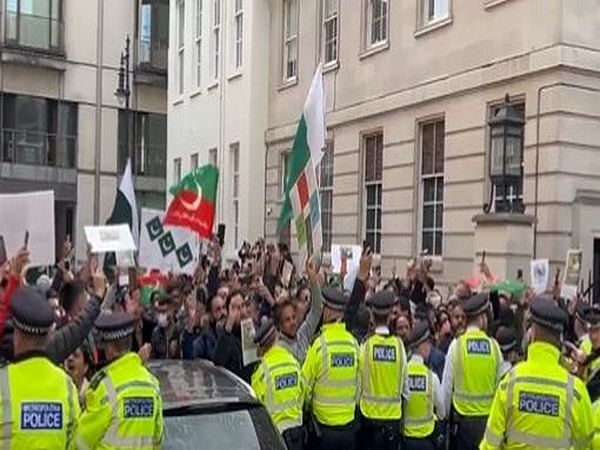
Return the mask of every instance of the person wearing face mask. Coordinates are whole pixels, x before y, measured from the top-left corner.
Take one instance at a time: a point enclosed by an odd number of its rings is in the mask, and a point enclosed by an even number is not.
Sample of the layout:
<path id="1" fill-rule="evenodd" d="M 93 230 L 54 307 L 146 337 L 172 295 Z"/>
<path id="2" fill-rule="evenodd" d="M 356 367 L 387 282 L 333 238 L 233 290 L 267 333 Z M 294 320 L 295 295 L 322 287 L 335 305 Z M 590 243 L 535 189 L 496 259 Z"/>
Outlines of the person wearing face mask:
<path id="1" fill-rule="evenodd" d="M 161 298 L 155 305 L 156 319 L 157 323 L 153 331 L 151 342 L 152 349 L 151 354 L 151 358 L 156 359 L 167 359 L 169 354 L 169 344 L 174 333 L 169 300 L 165 298 Z"/>
<path id="2" fill-rule="evenodd" d="M 456 449 L 467 450 L 476 450 L 483 437 L 486 421 L 490 411 L 496 388 L 502 376 L 501 367 L 502 357 L 500 348 L 496 340 L 487 336 L 488 316 L 490 305 L 487 295 L 483 294 L 476 294 L 464 303 L 464 311 L 467 318 L 467 329 L 462 335 L 454 340 L 449 347 L 443 373 L 442 388 L 445 407 L 445 411 L 453 410 L 452 422 L 456 425 Z"/>

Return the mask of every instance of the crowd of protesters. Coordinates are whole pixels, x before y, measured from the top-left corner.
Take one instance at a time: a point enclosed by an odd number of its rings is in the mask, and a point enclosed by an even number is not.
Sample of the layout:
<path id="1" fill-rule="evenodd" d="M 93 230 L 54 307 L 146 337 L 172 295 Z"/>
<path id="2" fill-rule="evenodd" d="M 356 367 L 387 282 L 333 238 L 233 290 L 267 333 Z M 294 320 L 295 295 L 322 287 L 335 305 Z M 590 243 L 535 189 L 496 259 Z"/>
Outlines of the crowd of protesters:
<path id="1" fill-rule="evenodd" d="M 464 332 L 467 324 L 463 304 L 478 289 L 488 291 L 491 305 L 488 333 L 500 342 L 507 371 L 522 357 L 526 346 L 526 311 L 533 292 L 524 285 L 519 295 L 488 287 L 496 281 L 485 263 L 481 264 L 477 287 L 467 278 L 450 287 L 439 289 L 431 272 L 431 261 L 426 258 L 410 260 L 401 275 L 393 265 L 390 277 L 382 277 L 381 262 L 367 247 L 361 257 L 359 266 L 347 273 L 347 261 L 343 259 L 341 273 L 332 273 L 330 265 L 313 260 L 303 268 L 295 267 L 288 246 L 267 244 L 261 239 L 252 245 L 244 243 L 235 261 L 223 261 L 218 241 L 210 242 L 208 254 L 202 257 L 193 276 L 169 274 L 153 287 L 147 301 L 143 299 L 141 286 L 136 275 L 123 284 L 122 268 L 99 268 L 95 257 L 89 254 L 87 260 L 78 266 L 71 259 L 71 245 L 68 239 L 50 276 L 41 275 L 34 284 L 45 295 L 55 314 L 56 330 L 47 348 L 48 357 L 57 364 L 64 366 L 82 395 L 90 379 L 103 363 L 103 356 L 96 345 L 92 328 L 95 320 L 103 309 L 128 312 L 135 318 L 135 331 L 131 350 L 138 353 L 145 361 L 152 359 L 206 359 L 229 370 L 249 382 L 254 369 L 253 365 L 244 366 L 241 338 L 241 321 L 251 318 L 256 328 L 271 318 L 279 331 L 279 341 L 301 364 L 321 324 L 322 307 L 321 287 L 332 286 L 344 290 L 349 299 L 344 316 L 346 327 L 360 343 L 373 331 L 372 318 L 365 304 L 369 297 L 381 290 L 393 291 L 397 299 L 388 324 L 389 330 L 406 342 L 417 325 L 427 323 L 432 338 L 423 359 L 425 364 L 442 380 L 446 355 L 453 339 Z M 2 267 L 0 278 L 0 356 L 4 362 L 12 359 L 10 298 L 23 282 L 30 253 L 24 248 Z M 571 323 L 565 334 L 565 340 L 575 343 L 566 361 L 581 370 L 592 357 L 575 348 L 587 331 L 577 319 L 582 299 L 566 302 L 558 297 L 559 287 L 557 282 L 547 293 L 555 298 L 561 307 L 568 310 Z"/>

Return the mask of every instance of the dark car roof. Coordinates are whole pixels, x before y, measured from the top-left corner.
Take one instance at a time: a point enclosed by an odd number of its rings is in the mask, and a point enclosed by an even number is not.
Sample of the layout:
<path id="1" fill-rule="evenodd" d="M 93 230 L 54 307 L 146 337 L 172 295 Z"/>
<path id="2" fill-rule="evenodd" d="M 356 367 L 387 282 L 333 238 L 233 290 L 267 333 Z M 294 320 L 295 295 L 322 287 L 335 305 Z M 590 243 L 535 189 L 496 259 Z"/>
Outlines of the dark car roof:
<path id="1" fill-rule="evenodd" d="M 161 360 L 159 361 L 150 361 L 147 367 L 159 380 L 164 409 L 176 408 L 182 406 L 221 403 L 248 402 L 257 402 L 249 385 L 235 375 L 223 368 L 215 366 L 212 362 L 204 360 L 185 361 L 177 360 Z"/>

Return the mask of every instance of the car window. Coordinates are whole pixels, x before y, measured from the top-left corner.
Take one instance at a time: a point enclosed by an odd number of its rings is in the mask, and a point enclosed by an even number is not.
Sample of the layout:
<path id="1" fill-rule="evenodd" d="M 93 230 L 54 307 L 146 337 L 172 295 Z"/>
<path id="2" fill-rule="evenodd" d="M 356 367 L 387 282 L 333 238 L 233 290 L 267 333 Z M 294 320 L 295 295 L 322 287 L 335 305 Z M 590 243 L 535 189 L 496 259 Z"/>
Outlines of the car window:
<path id="1" fill-rule="evenodd" d="M 242 449 L 249 450 L 267 450 L 283 449 L 281 439 L 264 410 L 260 408 L 254 408 L 250 410 L 242 410 L 215 412 L 165 417 L 165 437 L 162 448 L 167 450 L 172 449 L 185 450 L 189 449 L 212 450 Z"/>

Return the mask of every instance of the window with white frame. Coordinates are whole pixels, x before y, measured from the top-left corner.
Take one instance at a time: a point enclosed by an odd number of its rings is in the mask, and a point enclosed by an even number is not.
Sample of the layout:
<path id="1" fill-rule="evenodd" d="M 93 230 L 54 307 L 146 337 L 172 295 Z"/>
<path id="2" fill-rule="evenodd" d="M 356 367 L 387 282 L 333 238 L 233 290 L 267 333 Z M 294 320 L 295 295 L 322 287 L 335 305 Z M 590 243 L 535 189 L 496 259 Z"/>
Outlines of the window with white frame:
<path id="1" fill-rule="evenodd" d="M 364 189 L 363 194 L 365 239 L 374 253 L 380 253 L 381 249 L 382 221 L 383 154 L 383 133 L 369 135 L 364 137 Z"/>
<path id="2" fill-rule="evenodd" d="M 338 21 L 339 15 L 339 0 L 323 0 L 323 28 L 322 33 L 323 39 L 323 64 L 331 64 L 337 62 L 338 58 L 338 35 L 339 25 Z"/>
<path id="3" fill-rule="evenodd" d="M 202 47 L 203 25 L 203 0 L 195 0 L 195 46 L 195 73 L 194 71 L 196 87 L 200 87 L 202 78 Z"/>
<path id="4" fill-rule="evenodd" d="M 195 153 L 190 156 L 190 166 L 191 170 L 194 170 L 198 168 L 199 164 L 199 154 L 197 153 Z"/>
<path id="5" fill-rule="evenodd" d="M 212 0 L 212 15 L 211 52 L 211 75 L 214 81 L 219 78 L 220 67 L 220 63 L 221 33 L 220 35 L 221 27 L 221 0 Z"/>
<path id="6" fill-rule="evenodd" d="M 283 49 L 283 77 L 284 81 L 294 80 L 297 75 L 298 63 L 298 0 L 283 0 L 284 18 Z"/>
<path id="7" fill-rule="evenodd" d="M 234 13 L 233 27 L 234 25 L 234 38 L 233 42 L 234 46 L 233 52 L 234 60 L 234 69 L 240 69 L 242 65 L 243 61 L 243 0 L 233 0 L 234 4 L 233 15 Z"/>
<path id="8" fill-rule="evenodd" d="M 366 25 L 365 29 L 366 33 L 365 39 L 366 47 L 371 47 L 386 42 L 388 38 L 388 10 L 389 0 L 366 0 L 367 4 L 366 5 Z"/>
<path id="9" fill-rule="evenodd" d="M 178 92 L 181 96 L 184 91 L 184 61 L 185 39 L 185 0 L 178 0 L 176 5 L 177 11 L 177 74 Z"/>
<path id="10" fill-rule="evenodd" d="M 443 118 L 432 121 L 422 123 L 420 127 L 421 145 L 421 179 L 422 203 L 421 226 L 422 231 L 421 238 L 421 249 L 429 255 L 442 256 L 444 198 L 445 130 L 445 122 Z"/>
<path id="11" fill-rule="evenodd" d="M 218 167 L 218 149 L 216 148 L 211 148 L 209 151 L 208 159 L 208 163 L 216 167 Z"/>
<path id="12" fill-rule="evenodd" d="M 181 158 L 175 158 L 173 162 L 173 178 L 175 183 L 179 183 L 181 181 L 182 163 Z"/>
<path id="13" fill-rule="evenodd" d="M 450 16 L 450 4 L 451 0 L 420 0 L 420 25 L 425 26 L 447 18 Z"/>
<path id="14" fill-rule="evenodd" d="M 331 252 L 332 236 L 332 223 L 333 201 L 333 170 L 334 154 L 333 141 L 328 141 L 320 163 L 319 177 L 320 181 L 319 190 L 320 188 L 321 212 L 321 221 L 323 241 L 323 252 Z"/>
<path id="15" fill-rule="evenodd" d="M 232 208 L 234 236 L 234 248 L 237 249 L 239 245 L 239 144 L 231 144 L 230 148 L 232 184 Z"/>

